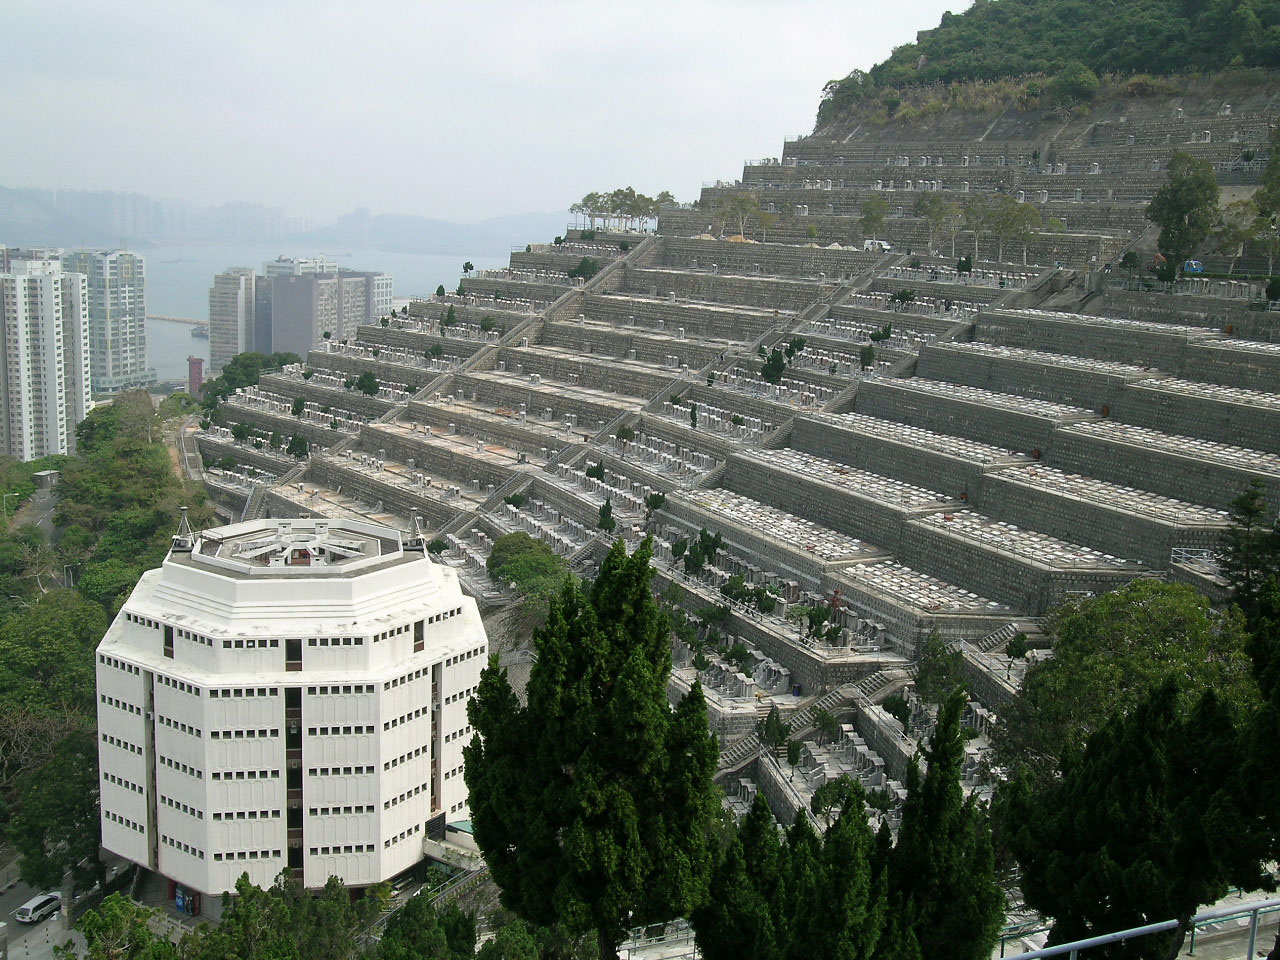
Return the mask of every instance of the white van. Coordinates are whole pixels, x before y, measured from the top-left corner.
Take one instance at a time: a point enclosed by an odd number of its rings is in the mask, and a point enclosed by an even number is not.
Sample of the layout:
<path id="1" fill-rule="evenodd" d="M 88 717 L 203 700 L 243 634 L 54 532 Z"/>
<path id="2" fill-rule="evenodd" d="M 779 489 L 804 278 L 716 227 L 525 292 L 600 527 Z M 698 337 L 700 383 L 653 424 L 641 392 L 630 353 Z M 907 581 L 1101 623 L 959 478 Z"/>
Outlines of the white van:
<path id="1" fill-rule="evenodd" d="M 17 909 L 14 915 L 16 921 L 26 923 L 36 923 L 55 913 L 59 909 L 61 898 L 58 892 L 47 892 L 34 897 Z"/>
<path id="2" fill-rule="evenodd" d="M 888 253 L 892 250 L 892 246 L 889 242 L 882 240 L 865 239 L 863 246 L 864 252 Z"/>

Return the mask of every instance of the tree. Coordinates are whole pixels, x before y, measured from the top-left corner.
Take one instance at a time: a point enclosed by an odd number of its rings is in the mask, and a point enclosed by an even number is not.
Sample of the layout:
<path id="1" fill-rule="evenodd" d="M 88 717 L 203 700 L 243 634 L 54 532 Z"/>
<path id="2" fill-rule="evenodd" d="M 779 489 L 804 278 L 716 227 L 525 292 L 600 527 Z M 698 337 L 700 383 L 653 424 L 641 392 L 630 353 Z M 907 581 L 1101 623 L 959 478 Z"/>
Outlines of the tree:
<path id="1" fill-rule="evenodd" d="M 916 692 L 925 702 L 939 704 L 945 702 L 952 694 L 965 686 L 963 656 L 959 650 L 949 650 L 936 628 L 921 642 L 915 682 Z"/>
<path id="2" fill-rule="evenodd" d="M 117 892 L 110 895 L 97 907 L 86 912 L 77 925 L 86 940 L 85 960 L 177 960 L 178 948 L 165 937 L 154 932 L 149 924 L 158 911 L 138 905 L 123 894 Z M 60 960 L 76 960 L 80 956 L 69 942 L 64 946 L 54 946 L 54 955 Z"/>
<path id="3" fill-rule="evenodd" d="M 445 288 L 443 284 L 439 284 L 436 289 L 435 296 L 442 299 L 446 296 L 446 292 Z"/>
<path id="4" fill-rule="evenodd" d="M 375 396 L 379 393 L 380 385 L 376 376 L 372 371 L 366 370 L 361 373 L 355 380 L 354 385 L 360 392 L 368 396 Z"/>
<path id="5" fill-rule="evenodd" d="M 58 888 L 65 873 L 70 871 L 76 888 L 88 889 L 93 883 L 105 883 L 105 871 L 97 856 L 101 844 L 96 737 L 91 727 L 87 725 L 68 734 L 54 749 L 49 762 L 20 776 L 14 786 L 15 798 L 7 827 L 7 837 L 21 856 L 20 871 L 24 882 L 41 889 Z"/>
<path id="6" fill-rule="evenodd" d="M 473 272 L 475 268 L 473 263 L 469 260 L 464 263 L 462 269 L 464 275 L 469 276 Z"/>
<path id="7" fill-rule="evenodd" d="M 1129 712 L 1168 675 L 1176 672 L 1184 678 L 1180 707 L 1186 710 L 1202 690 L 1212 688 L 1232 704 L 1246 702 L 1253 696 L 1244 622 L 1238 612 L 1215 613 L 1203 596 L 1187 585 L 1140 579 L 1097 597 L 1070 603 L 1051 611 L 1044 626 L 1055 655 L 1030 667 L 1016 696 L 1002 707 L 993 741 L 996 763 L 1013 770 L 1024 765 L 1037 781 L 1053 777 L 1065 757 L 1080 753 L 1090 735 L 1112 716 Z"/>
<path id="8" fill-rule="evenodd" d="M 980 258 L 979 244 L 982 234 L 990 227 L 991 207 L 991 200 L 985 194 L 971 194 L 964 202 L 962 208 L 962 219 L 963 229 L 972 232 L 974 237 L 974 253 L 970 264 L 977 262 Z"/>
<path id="9" fill-rule="evenodd" d="M 783 352 L 775 346 L 761 366 L 760 375 L 763 380 L 772 384 L 779 384 L 786 368 L 786 361 Z"/>
<path id="10" fill-rule="evenodd" d="M 1272 128 L 1268 141 L 1268 159 L 1265 169 L 1262 187 L 1254 194 L 1253 199 L 1261 215 L 1268 220 L 1280 213 L 1280 128 Z"/>
<path id="11" fill-rule="evenodd" d="M 1246 245 L 1251 243 L 1257 230 L 1258 217 L 1256 207 L 1251 199 L 1235 200 L 1219 211 L 1218 219 L 1213 226 L 1211 234 L 1212 241 L 1219 252 L 1228 257 L 1229 261 L 1228 273 L 1234 273 L 1235 264 L 1244 253 Z"/>
<path id="12" fill-rule="evenodd" d="M 483 671 L 477 694 L 467 707 L 475 735 L 464 751 L 466 781 L 471 798 L 474 834 L 507 907 L 532 924 L 562 923 L 571 931 L 596 930 L 601 958 L 613 958 L 628 926 L 685 916 L 705 895 L 710 863 L 707 828 L 717 806 L 711 782 L 719 754 L 708 731 L 705 704 L 699 683 L 671 710 L 664 691 L 670 670 L 670 625 L 650 592 L 652 540 L 648 539 L 629 557 L 622 540 L 616 540 L 589 590 L 569 580 L 551 603 L 547 623 L 533 635 L 537 657 L 527 685 L 527 706 L 519 705 L 504 672 L 493 662 Z"/>
<path id="13" fill-rule="evenodd" d="M 781 719 L 776 703 L 771 706 L 770 710 L 762 724 L 759 735 L 762 743 L 771 748 L 777 749 L 787 742 L 790 735 L 790 725 Z"/>
<path id="14" fill-rule="evenodd" d="M 610 499 L 606 498 L 604 502 L 599 509 L 598 519 L 597 524 L 598 528 L 608 533 L 613 531 L 616 526 L 616 522 L 612 516 L 612 508 Z"/>
<path id="15" fill-rule="evenodd" d="M 1166 182 L 1158 189 L 1147 207 L 1146 216 L 1161 229 L 1157 244 L 1161 253 L 1178 267 L 1208 238 L 1217 214 L 1219 190 L 1212 165 L 1204 158 L 1195 158 L 1183 151 L 1175 151 L 1170 158 Z"/>
<path id="16" fill-rule="evenodd" d="M 1092 101 L 1098 92 L 1100 82 L 1096 74 L 1083 63 L 1076 61 L 1066 65 L 1063 70 L 1051 79 L 1048 85 L 1048 92 L 1058 105 L 1071 106 Z"/>
<path id="17" fill-rule="evenodd" d="M 860 210 L 860 227 L 863 235 L 869 235 L 873 241 L 884 228 L 889 209 L 888 201 L 881 196 L 873 195 L 862 202 Z"/>
<path id="18" fill-rule="evenodd" d="M 1177 931 L 1140 938 L 1097 955 L 1131 960 L 1153 960 L 1178 956 L 1196 908 L 1225 896 L 1231 884 L 1254 890 L 1264 881 L 1257 855 L 1242 866 L 1220 855 L 1231 847 L 1225 834 L 1241 831 L 1232 790 L 1242 762 L 1237 716 L 1211 689 L 1203 691 L 1190 712 L 1179 710 L 1180 690 L 1173 674 L 1158 687 L 1149 691 L 1132 712 L 1118 712 L 1090 736 L 1082 756 L 1064 758 L 1059 777 L 1037 787 L 1027 775 L 1002 788 L 1002 821 L 1010 825 L 1005 838 L 1022 867 L 1025 902 L 1054 919 L 1050 943 L 1059 943 L 1167 919 L 1180 920 Z"/>
<path id="19" fill-rule="evenodd" d="M 737 235 L 745 235 L 746 223 L 759 212 L 760 205 L 757 197 L 750 194 L 736 194 L 729 197 L 722 202 L 720 211 L 726 220 L 737 224 Z"/>
<path id="20" fill-rule="evenodd" d="M 305 397 L 299 395 L 294 398 L 291 404 L 291 414 L 295 417 L 300 418 L 305 409 L 306 401 Z"/>
<path id="21" fill-rule="evenodd" d="M 859 350 L 859 361 L 861 369 L 865 370 L 874 367 L 876 362 L 876 352 L 873 344 L 866 344 Z"/>
<path id="22" fill-rule="evenodd" d="M 309 444 L 305 436 L 301 434 L 294 434 L 290 439 L 286 447 L 286 453 L 298 459 L 306 458 L 309 454 Z"/>
<path id="23" fill-rule="evenodd" d="M 922 783 L 918 765 L 913 761 L 908 771 L 906 799 L 897 841 L 889 860 L 889 908 L 894 919 L 891 951 L 884 956 L 911 956 L 915 946 L 922 958 L 954 958 L 958 960 L 984 960 L 990 956 L 1003 918 L 1003 895 L 996 880 L 989 826 L 972 797 L 965 798 L 961 783 L 965 741 L 959 720 L 965 703 L 962 691 L 952 691 L 940 707 L 937 724 L 926 751 L 927 770 Z"/>
<path id="24" fill-rule="evenodd" d="M 1280 528 L 1264 497 L 1265 490 L 1261 480 L 1254 478 L 1243 492 L 1231 502 L 1229 513 L 1231 523 L 1224 538 L 1220 561 L 1221 569 L 1231 588 L 1233 598 L 1249 618 L 1257 612 L 1260 598 L 1269 581 L 1280 574 Z"/>
<path id="25" fill-rule="evenodd" d="M 428 896 L 414 896 L 388 920 L 381 939 L 369 960 L 418 960 L 423 957 L 438 960 L 472 960 L 475 955 L 476 925 L 475 917 L 462 911 L 457 905 L 450 903 L 437 912 Z"/>
<path id="26" fill-rule="evenodd" d="M 914 214 L 926 222 L 928 229 L 928 248 L 932 253 L 936 234 L 943 229 L 948 217 L 952 215 L 955 205 L 945 200 L 941 192 L 929 191 L 920 194 L 916 199 L 914 206 Z"/>
<path id="27" fill-rule="evenodd" d="M 997 196 L 988 213 L 988 219 L 992 232 L 996 235 L 998 244 L 997 261 L 1004 261 L 1003 250 L 1006 242 L 1023 244 L 1023 259 L 1025 265 L 1027 252 L 1026 245 L 1043 222 L 1038 209 L 1033 204 L 1021 202 L 1009 194 L 1002 194 Z"/>
<path id="28" fill-rule="evenodd" d="M 813 722 L 819 734 L 819 743 L 832 742 L 838 737 L 840 730 L 839 723 L 833 714 L 825 708 L 820 707 L 814 711 Z"/>

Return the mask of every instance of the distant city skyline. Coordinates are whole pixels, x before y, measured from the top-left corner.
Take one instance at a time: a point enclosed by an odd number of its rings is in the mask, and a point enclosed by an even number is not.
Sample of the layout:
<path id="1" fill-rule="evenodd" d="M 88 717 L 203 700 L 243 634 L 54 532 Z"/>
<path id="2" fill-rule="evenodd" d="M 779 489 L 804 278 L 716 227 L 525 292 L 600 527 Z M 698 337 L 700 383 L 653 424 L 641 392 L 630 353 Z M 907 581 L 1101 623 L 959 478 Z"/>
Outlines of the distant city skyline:
<path id="1" fill-rule="evenodd" d="M 625 3 L 603 6 L 568 0 L 532 5 L 496 2 L 470 6 L 373 2 L 354 12 L 333 4 L 306 5 L 290 0 L 249 5 L 235 0 L 199 0 L 172 6 L 129 0 L 108 7 L 74 0 L 50 19 L 46 4 L 17 0 L 9 5 L 0 74 L 8 94 L 0 106 L 5 128 L 24 132 L 0 142 L 1 187 L 117 191 L 181 200 L 194 206 L 263 205 L 297 221 L 327 222 L 355 209 L 472 223 L 505 214 L 561 210 L 587 192 L 629 185 L 650 194 L 669 189 L 681 200 L 695 199 L 702 180 L 731 176 L 746 157 L 776 153 L 779 122 L 797 133 L 811 129 L 823 84 L 878 61 L 971 0 L 903 0 L 885 17 L 883 4 L 821 0 L 783 7 L 765 2 Z M 92 105 L 76 113 L 76 150 L 65 150 L 65 116 L 40 106 L 51 101 Z"/>

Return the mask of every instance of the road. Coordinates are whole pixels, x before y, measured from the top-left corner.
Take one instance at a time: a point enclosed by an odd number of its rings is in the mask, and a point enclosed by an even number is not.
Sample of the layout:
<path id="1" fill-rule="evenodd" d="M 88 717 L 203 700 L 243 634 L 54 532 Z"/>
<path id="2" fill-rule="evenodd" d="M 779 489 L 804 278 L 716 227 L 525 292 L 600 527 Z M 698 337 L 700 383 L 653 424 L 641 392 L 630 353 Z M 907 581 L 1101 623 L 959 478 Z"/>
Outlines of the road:
<path id="1" fill-rule="evenodd" d="M 68 933 L 64 916 L 60 912 L 38 923 L 32 924 L 19 923 L 14 918 L 15 911 L 39 892 L 18 881 L 0 893 L 0 918 L 5 924 L 8 937 L 8 955 L 11 960 L 52 960 L 54 946 L 63 944 L 70 938 L 82 945 L 84 940 L 76 932 Z"/>
<path id="2" fill-rule="evenodd" d="M 57 499 L 52 490 L 37 489 L 29 500 L 20 507 L 13 519 L 15 526 L 30 524 L 38 525 L 52 542 L 54 529 L 52 519 L 52 515 L 57 504 Z"/>

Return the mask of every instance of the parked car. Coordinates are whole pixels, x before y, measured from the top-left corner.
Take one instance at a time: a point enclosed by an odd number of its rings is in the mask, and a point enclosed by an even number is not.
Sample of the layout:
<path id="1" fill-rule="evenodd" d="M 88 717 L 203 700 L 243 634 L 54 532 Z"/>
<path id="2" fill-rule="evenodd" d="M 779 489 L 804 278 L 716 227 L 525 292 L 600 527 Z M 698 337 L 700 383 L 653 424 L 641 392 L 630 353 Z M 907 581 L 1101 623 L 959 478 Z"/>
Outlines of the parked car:
<path id="1" fill-rule="evenodd" d="M 1204 269 L 1202 262 L 1198 260 L 1185 260 L 1182 269 L 1184 273 L 1202 273 Z"/>
<path id="2" fill-rule="evenodd" d="M 881 240 L 864 239 L 863 250 L 867 252 L 875 252 L 886 253 L 892 251 L 892 246 L 888 241 Z"/>
<path id="3" fill-rule="evenodd" d="M 61 895 L 56 892 L 47 892 L 35 896 L 18 908 L 14 915 L 14 919 L 23 923 L 36 923 L 55 913 L 59 909 L 61 902 Z"/>

